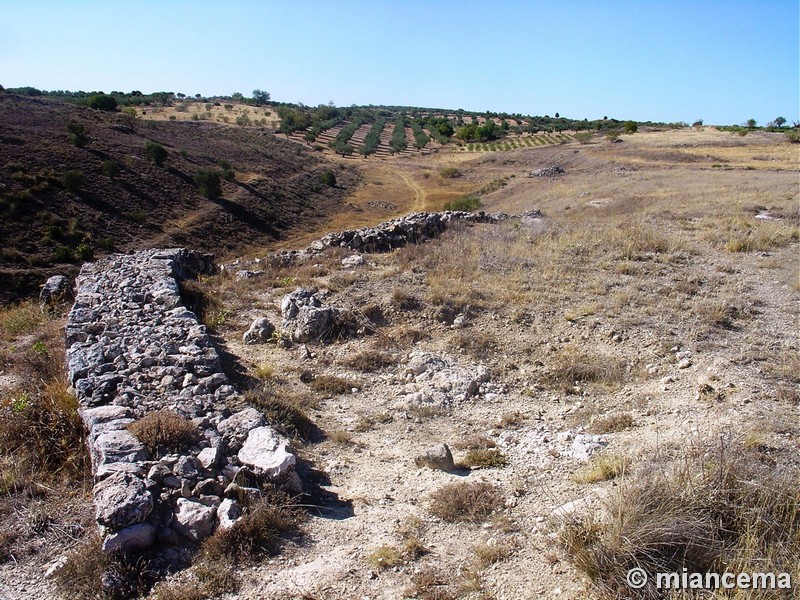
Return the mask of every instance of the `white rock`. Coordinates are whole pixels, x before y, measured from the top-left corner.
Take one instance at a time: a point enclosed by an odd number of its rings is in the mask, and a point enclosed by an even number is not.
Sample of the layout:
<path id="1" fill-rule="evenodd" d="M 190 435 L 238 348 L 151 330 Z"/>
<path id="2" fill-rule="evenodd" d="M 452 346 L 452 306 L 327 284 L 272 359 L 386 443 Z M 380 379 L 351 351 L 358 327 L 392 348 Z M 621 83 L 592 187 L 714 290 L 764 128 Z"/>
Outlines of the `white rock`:
<path id="1" fill-rule="evenodd" d="M 242 514 L 241 508 L 236 500 L 227 498 L 222 501 L 217 510 L 217 516 L 219 523 L 219 529 L 225 529 L 231 527 Z"/>
<path id="2" fill-rule="evenodd" d="M 209 536 L 213 531 L 217 509 L 213 506 L 207 506 L 197 501 L 184 498 L 177 498 L 174 514 L 174 519 L 172 527 L 181 534 L 195 541 L 199 541 Z"/>
<path id="3" fill-rule="evenodd" d="M 238 459 L 244 464 L 248 465 L 272 478 L 279 477 L 295 466 L 296 462 L 296 456 L 290 452 L 288 440 L 280 436 L 271 427 L 259 427 L 250 431 L 246 440 L 238 454 Z"/>

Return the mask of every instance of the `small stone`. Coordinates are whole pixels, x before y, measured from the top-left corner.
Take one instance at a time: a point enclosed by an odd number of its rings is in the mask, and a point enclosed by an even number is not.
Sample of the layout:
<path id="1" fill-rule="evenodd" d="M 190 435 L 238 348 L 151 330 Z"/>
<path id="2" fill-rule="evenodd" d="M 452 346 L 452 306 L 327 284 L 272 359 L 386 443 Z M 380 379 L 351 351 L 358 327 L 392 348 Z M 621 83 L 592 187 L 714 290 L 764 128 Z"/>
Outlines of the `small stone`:
<path id="1" fill-rule="evenodd" d="M 230 498 L 226 498 L 221 503 L 217 510 L 217 516 L 219 523 L 219 529 L 225 529 L 231 527 L 242 514 L 241 508 L 237 501 Z"/>
<path id="2" fill-rule="evenodd" d="M 120 529 L 136 523 L 143 522 L 153 509 L 153 502 L 152 495 L 146 489 L 142 479 L 127 473 L 118 472 L 111 475 L 99 483 L 94 488 L 94 500 L 96 508 L 96 518 L 99 524 L 116 529 Z"/>
<path id="3" fill-rule="evenodd" d="M 269 342 L 275 331 L 275 326 L 271 324 L 269 320 L 265 317 L 260 317 L 255 319 L 248 330 L 243 335 L 243 342 L 246 344 L 259 344 Z"/>
<path id="4" fill-rule="evenodd" d="M 154 543 L 156 530 L 152 525 L 145 523 L 139 523 L 114 532 L 104 539 L 102 547 L 104 551 L 108 553 L 121 552 L 127 552 L 146 548 Z"/>

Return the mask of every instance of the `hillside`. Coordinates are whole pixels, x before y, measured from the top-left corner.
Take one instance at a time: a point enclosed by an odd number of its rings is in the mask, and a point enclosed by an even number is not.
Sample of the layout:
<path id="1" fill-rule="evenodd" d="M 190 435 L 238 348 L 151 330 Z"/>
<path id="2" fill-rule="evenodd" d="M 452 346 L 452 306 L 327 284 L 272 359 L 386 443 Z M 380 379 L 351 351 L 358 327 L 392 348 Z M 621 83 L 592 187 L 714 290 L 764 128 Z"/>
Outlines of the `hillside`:
<path id="1" fill-rule="evenodd" d="M 252 244 L 283 237 L 288 229 L 302 230 L 335 213 L 359 176 L 355 169 L 344 171 L 302 147 L 265 132 L 198 122 L 145 121 L 47 99 L 0 94 L 0 239 L 0 301 L 36 292 L 45 276 L 58 272 L 76 273 L 78 260 L 113 252 L 156 246 L 189 246 L 222 256 L 243 251 Z M 236 175 L 229 181 L 223 179 L 221 197 L 211 200 L 203 195 L 193 179 L 199 170 L 218 170 L 225 160 Z M 144 149 L 149 141 L 161 145 L 168 152 L 163 166 L 155 166 Z M 322 184 L 321 174 L 333 168 L 336 186 Z M 84 139 L 70 138 L 69 124 Z"/>

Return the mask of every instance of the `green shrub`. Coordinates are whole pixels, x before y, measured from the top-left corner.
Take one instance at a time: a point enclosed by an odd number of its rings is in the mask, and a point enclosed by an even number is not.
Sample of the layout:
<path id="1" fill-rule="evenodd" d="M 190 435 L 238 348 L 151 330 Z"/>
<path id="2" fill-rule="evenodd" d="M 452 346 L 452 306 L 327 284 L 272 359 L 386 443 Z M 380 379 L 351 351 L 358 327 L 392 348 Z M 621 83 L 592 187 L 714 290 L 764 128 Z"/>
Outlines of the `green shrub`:
<path id="1" fill-rule="evenodd" d="M 800 143 L 800 129 L 795 128 L 785 132 L 785 136 L 790 143 Z"/>
<path id="2" fill-rule="evenodd" d="M 67 246 L 61 245 L 56 248 L 53 252 L 52 257 L 52 261 L 58 263 L 68 263 L 74 261 L 75 257 L 72 249 Z"/>
<path id="3" fill-rule="evenodd" d="M 92 247 L 86 243 L 80 243 L 75 250 L 75 254 L 78 259 L 84 261 L 88 261 L 93 259 L 94 255 Z"/>
<path id="4" fill-rule="evenodd" d="M 111 112 L 116 111 L 118 106 L 117 100 L 112 96 L 104 94 L 99 94 L 90 97 L 87 102 L 88 106 L 93 109 Z"/>
<path id="5" fill-rule="evenodd" d="M 440 176 L 446 179 L 449 179 L 458 177 L 461 175 L 461 171 L 455 167 L 443 167 L 439 172 Z"/>
<path id="6" fill-rule="evenodd" d="M 69 139 L 70 143 L 77 147 L 84 147 L 88 141 L 87 131 L 85 126 L 73 121 L 68 124 L 67 128 L 69 135 Z"/>
<path id="7" fill-rule="evenodd" d="M 593 137 L 592 133 L 585 131 L 577 132 L 574 137 L 576 141 L 577 141 L 581 144 L 587 144 L 591 141 Z"/>
<path id="8" fill-rule="evenodd" d="M 75 193 L 80 189 L 84 181 L 84 177 L 81 171 L 75 170 L 69 170 L 64 173 L 62 181 L 65 189 L 68 191 Z"/>
<path id="9" fill-rule="evenodd" d="M 475 196 L 465 196 L 444 204 L 444 210 L 453 211 L 474 211 L 482 206 L 481 200 Z"/>
<path id="10" fill-rule="evenodd" d="M 154 165 L 159 167 L 163 165 L 168 155 L 168 151 L 161 145 L 157 143 L 148 141 L 145 145 L 145 153 L 147 157 Z"/>
<path id="11" fill-rule="evenodd" d="M 111 160 L 105 160 L 101 165 L 101 171 L 104 176 L 111 178 L 118 176 L 120 172 L 120 167 L 115 161 Z"/>
<path id="12" fill-rule="evenodd" d="M 336 177 L 332 171 L 326 169 L 320 176 L 320 181 L 325 185 L 331 187 L 336 187 L 337 183 Z"/>
<path id="13" fill-rule="evenodd" d="M 200 169 L 194 176 L 194 180 L 200 191 L 206 198 L 213 200 L 219 198 L 222 194 L 220 173 L 215 170 Z"/>
<path id="14" fill-rule="evenodd" d="M 624 133 L 628 134 L 632 134 L 638 132 L 638 123 L 634 121 L 628 121 L 624 122 L 623 127 Z"/>

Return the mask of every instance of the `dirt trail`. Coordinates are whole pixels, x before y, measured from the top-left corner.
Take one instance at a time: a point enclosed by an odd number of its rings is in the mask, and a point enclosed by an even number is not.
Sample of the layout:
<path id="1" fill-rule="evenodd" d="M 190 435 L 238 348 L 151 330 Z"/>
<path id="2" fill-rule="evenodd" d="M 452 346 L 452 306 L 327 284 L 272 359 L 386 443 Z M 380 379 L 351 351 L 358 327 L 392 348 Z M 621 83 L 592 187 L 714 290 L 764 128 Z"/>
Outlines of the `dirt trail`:
<path id="1" fill-rule="evenodd" d="M 409 188 L 413 191 L 414 197 L 414 201 L 413 208 L 414 212 L 419 212 L 425 210 L 426 202 L 426 191 L 418 185 L 411 177 L 404 173 L 400 173 L 400 176 Z"/>

